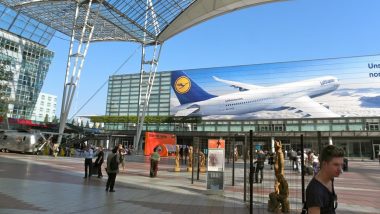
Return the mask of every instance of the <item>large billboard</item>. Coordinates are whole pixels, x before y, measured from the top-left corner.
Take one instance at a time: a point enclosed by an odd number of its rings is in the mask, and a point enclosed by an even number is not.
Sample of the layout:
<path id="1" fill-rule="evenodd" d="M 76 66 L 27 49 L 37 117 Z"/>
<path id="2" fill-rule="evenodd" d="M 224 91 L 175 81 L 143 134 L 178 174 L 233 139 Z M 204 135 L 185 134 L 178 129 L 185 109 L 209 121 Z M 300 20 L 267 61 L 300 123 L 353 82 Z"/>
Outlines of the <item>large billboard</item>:
<path id="1" fill-rule="evenodd" d="M 211 68 L 174 71 L 171 74 L 171 115 L 182 116 L 201 116 L 205 119 L 256 119 L 299 118 L 309 117 L 316 118 L 376 116 L 380 115 L 380 55 L 370 56 L 290 62 Z"/>
<path id="2" fill-rule="evenodd" d="M 172 134 L 159 133 L 155 132 L 146 132 L 145 135 L 145 142 L 144 155 L 148 156 L 152 154 L 153 153 L 155 148 L 157 148 L 159 153 L 161 157 L 166 157 L 171 153 L 173 154 L 176 150 L 176 135 Z"/>

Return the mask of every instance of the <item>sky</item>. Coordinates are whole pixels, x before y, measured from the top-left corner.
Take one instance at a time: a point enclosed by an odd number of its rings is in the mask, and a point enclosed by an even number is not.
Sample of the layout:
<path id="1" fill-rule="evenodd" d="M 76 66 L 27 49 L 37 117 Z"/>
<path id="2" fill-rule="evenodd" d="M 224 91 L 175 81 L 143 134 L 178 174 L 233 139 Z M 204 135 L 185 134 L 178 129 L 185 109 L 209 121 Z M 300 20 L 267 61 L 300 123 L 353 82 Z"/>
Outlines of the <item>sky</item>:
<path id="1" fill-rule="evenodd" d="M 380 8 L 380 1 L 370 0 L 320 0 L 316 1 L 304 0 L 292 0 L 260 5 L 243 9 L 217 17 L 197 25 L 171 38 L 163 44 L 158 71 L 163 71 L 256 64 L 356 56 L 380 54 L 380 21 L 376 8 Z M 69 116 L 69 119 L 97 89 L 103 85 L 108 79 L 127 58 L 132 57 L 117 74 L 127 74 L 139 72 L 140 64 L 140 52 L 138 44 L 125 42 L 97 42 L 90 45 L 89 51 L 85 62 L 80 81 Z M 58 32 L 47 47 L 55 54 L 43 87 L 42 92 L 58 95 L 57 111 L 59 114 L 61 105 L 64 78 L 69 47 L 68 37 Z M 77 114 L 81 115 L 104 115 L 107 95 L 107 85 Z"/>

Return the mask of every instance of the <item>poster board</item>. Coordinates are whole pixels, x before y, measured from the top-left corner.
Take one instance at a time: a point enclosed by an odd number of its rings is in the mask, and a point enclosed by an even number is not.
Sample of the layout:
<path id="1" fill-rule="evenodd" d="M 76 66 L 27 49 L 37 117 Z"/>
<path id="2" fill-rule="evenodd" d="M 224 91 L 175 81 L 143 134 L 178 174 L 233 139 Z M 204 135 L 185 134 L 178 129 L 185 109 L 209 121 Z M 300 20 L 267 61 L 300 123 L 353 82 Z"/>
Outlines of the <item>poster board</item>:
<path id="1" fill-rule="evenodd" d="M 208 142 L 208 149 L 207 170 L 207 180 L 206 182 L 208 191 L 209 190 L 223 190 L 224 188 L 224 180 L 225 158 L 225 140 L 221 139 L 209 139 Z"/>

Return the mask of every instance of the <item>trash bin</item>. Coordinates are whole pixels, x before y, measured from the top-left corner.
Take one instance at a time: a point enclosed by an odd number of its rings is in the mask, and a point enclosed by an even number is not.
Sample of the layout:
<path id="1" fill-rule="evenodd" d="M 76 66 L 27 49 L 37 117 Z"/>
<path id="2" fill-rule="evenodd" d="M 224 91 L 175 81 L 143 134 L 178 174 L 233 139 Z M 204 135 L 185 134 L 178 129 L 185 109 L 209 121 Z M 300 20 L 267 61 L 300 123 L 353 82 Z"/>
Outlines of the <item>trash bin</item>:
<path id="1" fill-rule="evenodd" d="M 343 160 L 343 171 L 348 171 L 348 160 L 349 159 L 345 158 Z"/>

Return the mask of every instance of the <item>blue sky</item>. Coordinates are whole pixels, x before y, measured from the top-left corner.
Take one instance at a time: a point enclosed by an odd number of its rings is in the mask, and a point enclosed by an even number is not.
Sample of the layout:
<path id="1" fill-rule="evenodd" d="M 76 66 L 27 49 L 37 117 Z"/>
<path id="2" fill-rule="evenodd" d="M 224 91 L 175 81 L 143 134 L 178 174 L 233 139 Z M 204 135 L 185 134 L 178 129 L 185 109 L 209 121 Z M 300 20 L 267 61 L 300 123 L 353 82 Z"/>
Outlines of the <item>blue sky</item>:
<path id="1" fill-rule="evenodd" d="M 166 42 L 163 46 L 158 71 L 242 65 L 317 59 L 380 54 L 380 22 L 376 8 L 380 8 L 380 1 L 368 0 L 320 0 L 316 1 L 302 0 L 295 0 L 268 4 L 247 8 L 212 19 L 187 30 L 177 35 Z M 137 48 L 138 44 L 123 42 L 99 42 L 91 44 L 82 74 L 79 87 L 70 113 L 74 113 Z M 47 93 L 58 95 L 57 112 L 60 112 L 63 85 L 68 49 L 68 41 L 55 37 L 47 47 L 56 53 L 42 90 Z M 101 115 L 105 114 L 107 86 L 78 114 L 84 115 L 95 114 Z M 139 50 L 121 70 L 118 74 L 127 73 L 135 73 L 139 71 Z M 63 35 L 57 34 L 58 37 L 68 38 Z"/>

